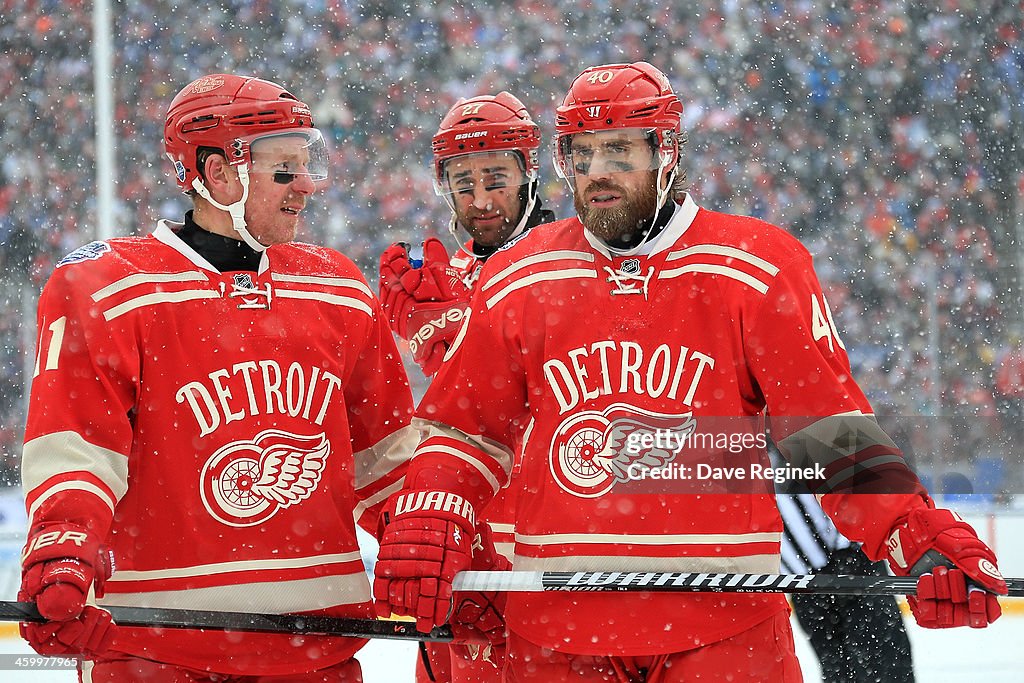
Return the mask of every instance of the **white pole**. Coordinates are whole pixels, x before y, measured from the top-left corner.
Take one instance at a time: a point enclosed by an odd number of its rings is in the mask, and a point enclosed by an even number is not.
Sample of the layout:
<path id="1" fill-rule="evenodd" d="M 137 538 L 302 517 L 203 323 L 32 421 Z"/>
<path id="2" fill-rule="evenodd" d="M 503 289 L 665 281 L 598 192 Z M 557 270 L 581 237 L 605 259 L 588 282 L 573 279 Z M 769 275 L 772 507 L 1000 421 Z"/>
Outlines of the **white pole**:
<path id="1" fill-rule="evenodd" d="M 116 181 L 113 94 L 112 61 L 109 0 L 95 0 L 93 7 L 93 69 L 94 73 L 96 164 L 96 195 L 97 201 L 95 235 L 100 240 L 112 237 L 115 233 L 115 191 Z"/>

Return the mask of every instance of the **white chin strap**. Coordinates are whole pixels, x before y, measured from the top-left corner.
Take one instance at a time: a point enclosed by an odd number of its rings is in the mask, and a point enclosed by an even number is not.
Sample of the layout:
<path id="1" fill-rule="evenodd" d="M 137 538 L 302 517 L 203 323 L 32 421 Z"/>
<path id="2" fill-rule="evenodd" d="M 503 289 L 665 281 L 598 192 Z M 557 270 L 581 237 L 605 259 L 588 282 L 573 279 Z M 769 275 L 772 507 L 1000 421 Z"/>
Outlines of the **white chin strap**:
<path id="1" fill-rule="evenodd" d="M 238 167 L 238 175 L 244 191 L 240 200 L 230 205 L 224 205 L 213 199 L 208 190 L 198 176 L 193 180 L 192 186 L 198 194 L 215 207 L 228 213 L 232 220 L 232 226 L 238 233 L 246 244 L 255 251 L 262 252 L 269 247 L 257 241 L 247 229 L 244 215 L 249 186 L 248 164 L 243 164 Z"/>

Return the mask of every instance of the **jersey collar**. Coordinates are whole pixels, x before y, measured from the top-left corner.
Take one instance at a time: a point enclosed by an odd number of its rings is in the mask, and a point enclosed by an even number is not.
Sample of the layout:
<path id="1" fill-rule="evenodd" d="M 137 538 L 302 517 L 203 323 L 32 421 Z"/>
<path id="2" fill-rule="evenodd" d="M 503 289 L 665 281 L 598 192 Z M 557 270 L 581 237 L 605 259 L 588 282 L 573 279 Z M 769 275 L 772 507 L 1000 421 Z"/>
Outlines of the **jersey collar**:
<path id="1" fill-rule="evenodd" d="M 665 251 L 672 247 L 689 228 L 693 221 L 699 208 L 690 195 L 686 193 L 683 202 L 677 205 L 674 213 L 667 226 L 653 239 L 633 249 L 627 250 L 622 250 L 611 248 L 599 238 L 583 228 L 584 237 L 593 249 L 603 254 L 610 259 L 625 255 L 632 256 L 636 255 L 649 256 Z"/>
<path id="2" fill-rule="evenodd" d="M 215 273 L 221 273 L 211 263 L 178 237 L 176 230 L 181 229 L 185 224 L 165 219 L 160 219 L 152 234 L 154 238 L 178 252 L 199 268 Z M 257 274 L 263 274 L 269 266 L 267 250 L 263 250 Z"/>

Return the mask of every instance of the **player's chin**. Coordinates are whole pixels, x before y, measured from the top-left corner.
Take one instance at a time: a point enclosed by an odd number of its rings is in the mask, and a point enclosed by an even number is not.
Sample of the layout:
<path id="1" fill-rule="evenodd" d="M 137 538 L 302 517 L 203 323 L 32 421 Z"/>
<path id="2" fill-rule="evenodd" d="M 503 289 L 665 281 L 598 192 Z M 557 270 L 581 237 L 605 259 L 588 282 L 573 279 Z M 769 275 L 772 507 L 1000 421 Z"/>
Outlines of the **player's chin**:
<path id="1" fill-rule="evenodd" d="M 503 222 L 492 226 L 486 226 L 476 225 L 472 231 L 471 235 L 476 245 L 489 248 L 501 246 L 508 238 L 511 232 L 511 226 Z"/>

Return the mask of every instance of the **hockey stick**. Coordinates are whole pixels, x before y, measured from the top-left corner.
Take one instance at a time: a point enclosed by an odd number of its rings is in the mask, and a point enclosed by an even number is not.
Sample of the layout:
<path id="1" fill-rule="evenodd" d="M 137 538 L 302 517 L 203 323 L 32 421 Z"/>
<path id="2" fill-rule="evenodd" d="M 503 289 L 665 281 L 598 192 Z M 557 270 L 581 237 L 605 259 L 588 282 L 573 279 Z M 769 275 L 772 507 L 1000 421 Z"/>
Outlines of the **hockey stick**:
<path id="1" fill-rule="evenodd" d="M 116 625 L 126 626 L 225 631 L 278 633 L 400 640 L 450 642 L 453 634 L 448 626 L 435 627 L 430 633 L 417 632 L 414 622 L 348 618 L 192 610 L 130 607 L 102 607 L 110 612 Z M 29 602 L 0 601 L 0 621 L 10 621 L 42 623 L 46 621 L 38 612 L 34 604 Z"/>
<path id="2" fill-rule="evenodd" d="M 915 595 L 917 581 L 914 577 L 837 575 L 793 575 L 665 572 L 536 572 L 519 571 L 500 572 L 468 571 L 457 574 L 452 588 L 457 591 L 501 591 L 524 592 L 557 591 L 706 592 L 835 594 L 858 595 Z M 1007 582 L 1009 589 L 1008 597 L 1024 597 L 1024 578 L 1008 578 Z"/>

